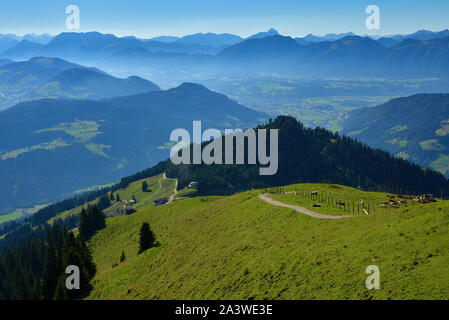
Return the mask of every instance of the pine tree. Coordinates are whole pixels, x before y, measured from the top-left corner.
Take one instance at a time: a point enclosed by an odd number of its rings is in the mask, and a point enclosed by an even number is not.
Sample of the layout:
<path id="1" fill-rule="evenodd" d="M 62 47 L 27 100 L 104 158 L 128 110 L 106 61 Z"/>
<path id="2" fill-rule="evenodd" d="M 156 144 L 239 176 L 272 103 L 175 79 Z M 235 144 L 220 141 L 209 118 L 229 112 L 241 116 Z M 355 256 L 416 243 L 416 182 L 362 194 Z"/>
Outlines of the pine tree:
<path id="1" fill-rule="evenodd" d="M 88 208 L 88 210 L 83 209 L 80 214 L 80 227 L 79 225 L 80 236 L 85 240 L 90 239 L 96 231 L 104 228 L 106 224 L 105 221 L 105 217 L 103 213 L 97 206 L 93 206 Z"/>
<path id="2" fill-rule="evenodd" d="M 99 230 L 105 228 L 106 225 L 104 213 L 96 206 L 95 206 L 91 208 L 91 214 L 93 223 L 93 227 L 94 231 Z"/>
<path id="3" fill-rule="evenodd" d="M 146 192 L 148 188 L 148 185 L 146 181 L 145 180 L 142 184 L 142 192 Z"/>
<path id="4" fill-rule="evenodd" d="M 126 260 L 126 258 L 124 250 L 122 250 L 122 253 L 120 257 L 120 262 L 122 262 Z"/>
<path id="5" fill-rule="evenodd" d="M 45 300 L 51 300 L 54 296 L 55 290 L 57 285 L 60 269 L 60 262 L 56 253 L 56 249 L 53 244 L 49 243 L 46 248 L 45 257 L 42 280 L 42 298 Z"/>
<path id="6" fill-rule="evenodd" d="M 84 208 L 83 208 L 80 213 L 80 217 L 79 232 L 80 236 L 84 239 L 88 239 L 90 234 L 90 222 L 88 218 L 87 210 Z"/>
<path id="7" fill-rule="evenodd" d="M 114 200 L 114 195 L 112 191 L 110 194 L 110 201 L 114 201 L 115 199 Z"/>
<path id="8" fill-rule="evenodd" d="M 143 223 L 140 230 L 139 237 L 139 251 L 138 253 L 144 252 L 146 250 L 150 248 L 154 245 L 154 236 L 151 230 L 150 231 L 150 227 L 149 223 Z"/>
<path id="9" fill-rule="evenodd" d="M 111 203 L 109 198 L 107 194 L 106 194 L 102 196 L 97 203 L 97 207 L 101 210 L 103 210 L 111 206 Z"/>
<path id="10" fill-rule="evenodd" d="M 62 274 L 59 278 L 53 299 L 56 300 L 69 300 L 68 290 L 66 287 L 65 283 L 66 277 L 63 275 Z"/>
<path id="11" fill-rule="evenodd" d="M 25 280 L 23 273 L 19 276 L 19 279 L 16 290 L 13 295 L 13 299 L 16 300 L 30 300 L 31 298 L 30 291 L 31 291 L 29 287 L 27 282 Z"/>
<path id="12" fill-rule="evenodd" d="M 119 202 L 121 201 L 120 198 L 119 194 L 117 192 L 116 197 L 116 201 Z"/>

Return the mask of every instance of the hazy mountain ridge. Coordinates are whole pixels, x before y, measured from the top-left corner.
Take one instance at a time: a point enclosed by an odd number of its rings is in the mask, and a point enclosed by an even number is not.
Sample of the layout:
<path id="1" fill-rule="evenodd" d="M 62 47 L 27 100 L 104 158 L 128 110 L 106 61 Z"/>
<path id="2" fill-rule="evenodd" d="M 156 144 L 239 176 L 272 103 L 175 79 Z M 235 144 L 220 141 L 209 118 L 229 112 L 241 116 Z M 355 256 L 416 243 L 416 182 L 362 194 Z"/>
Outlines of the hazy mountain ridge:
<path id="1" fill-rule="evenodd" d="M 437 170 L 449 177 L 449 94 L 419 94 L 408 97 L 395 99 L 377 107 L 360 109 L 350 112 L 343 123 L 343 133 L 349 135 L 374 147 L 381 148 L 401 157 L 411 160 L 423 166 Z"/>
<path id="2" fill-rule="evenodd" d="M 93 64 L 113 70 L 122 70 L 142 68 L 163 73 L 167 67 L 173 72 L 193 72 L 203 75 L 235 72 L 243 74 L 251 73 L 280 72 L 287 75 L 318 76 L 349 76 L 402 78 L 411 77 L 445 76 L 445 71 L 449 66 L 448 39 L 447 30 L 439 32 L 418 32 L 414 34 L 391 38 L 383 37 L 376 40 L 369 37 L 356 36 L 352 33 L 338 34 L 329 34 L 320 38 L 310 35 L 303 38 L 293 38 L 280 35 L 273 28 L 245 39 L 229 34 L 196 34 L 169 41 L 143 40 L 132 37 L 119 38 L 113 35 L 95 32 L 81 33 L 63 33 L 55 37 L 45 46 L 24 41 L 9 49 L 2 55 L 7 58 L 21 59 L 35 55 L 53 56 L 84 64 Z M 138 53 L 139 62 L 133 61 L 134 56 Z M 244 69 L 248 61 L 253 64 Z"/>
<path id="3" fill-rule="evenodd" d="M 68 98 L 99 99 L 109 98 L 112 96 L 121 96 L 138 94 L 140 93 L 160 90 L 159 86 L 147 80 L 134 76 L 123 79 L 116 78 L 109 75 L 86 69 L 75 68 L 64 71 L 53 78 L 32 93 L 29 101 L 36 97 Z"/>
<path id="4" fill-rule="evenodd" d="M 159 87 L 150 81 L 141 78 L 131 77 L 127 79 L 119 79 L 111 76 L 96 68 L 86 67 L 56 58 L 35 57 L 27 61 L 5 63 L 3 66 L 0 62 L 0 91 L 2 94 L 0 97 L 0 110 L 11 106 L 19 102 L 47 97 L 60 98 L 67 98 L 98 99 L 107 98 L 115 96 L 135 94 L 160 89 Z"/>
<path id="5" fill-rule="evenodd" d="M 5 58 L 6 58 L 10 57 L 16 59 L 16 60 L 27 59 L 31 57 L 38 56 L 39 54 L 45 46 L 43 44 L 37 43 L 32 42 L 27 40 L 22 40 L 22 41 L 5 51 L 0 55 Z"/>

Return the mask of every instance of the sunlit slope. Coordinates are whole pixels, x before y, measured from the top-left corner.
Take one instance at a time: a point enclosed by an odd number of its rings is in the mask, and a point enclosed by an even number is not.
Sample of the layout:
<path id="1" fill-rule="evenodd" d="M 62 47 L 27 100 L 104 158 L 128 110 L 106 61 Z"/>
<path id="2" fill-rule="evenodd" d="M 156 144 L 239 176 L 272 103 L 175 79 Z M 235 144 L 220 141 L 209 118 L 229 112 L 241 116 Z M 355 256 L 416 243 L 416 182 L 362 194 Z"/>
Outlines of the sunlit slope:
<path id="1" fill-rule="evenodd" d="M 176 181 L 175 179 L 166 178 L 164 174 L 159 175 L 139 180 L 138 180 L 129 184 L 126 188 L 119 189 L 113 192 L 114 200 L 110 200 L 111 206 L 103 210 L 103 211 L 107 217 L 120 215 L 124 214 L 124 208 L 132 208 L 136 210 L 141 207 L 152 206 L 154 200 L 165 197 L 169 198 L 173 195 Z M 101 197 L 97 197 L 97 198 L 81 206 L 65 211 L 50 219 L 47 221 L 51 224 L 57 219 L 65 219 L 68 217 L 77 215 L 81 212 L 82 208 L 86 208 L 97 204 Z M 185 197 L 195 195 L 195 189 L 183 189 L 173 198 L 176 199 L 180 196 Z M 143 182 L 146 182 L 148 187 L 146 191 L 142 190 L 142 186 Z M 136 202 L 132 204 L 128 202 L 134 198 Z M 117 201 L 117 195 L 119 196 L 120 202 Z M 109 191 L 108 195 L 109 199 L 111 194 Z"/>
<path id="2" fill-rule="evenodd" d="M 257 198 L 261 191 L 251 191 L 228 197 L 196 198 L 182 200 L 158 207 L 143 207 L 132 215 L 109 219 L 106 228 L 95 235 L 91 242 L 98 271 L 89 299 L 342 299 L 404 299 L 449 298 L 449 274 L 447 270 L 449 263 L 449 203 L 440 202 L 388 211 L 376 211 L 375 215 L 362 215 L 340 220 L 315 219 L 286 208 L 272 206 Z M 160 245 L 138 255 L 138 231 L 142 223 L 149 221 Z M 365 287 L 365 270 L 370 264 L 380 267 L 381 289 L 368 291 Z M 127 259 L 114 268 L 123 249 Z"/>

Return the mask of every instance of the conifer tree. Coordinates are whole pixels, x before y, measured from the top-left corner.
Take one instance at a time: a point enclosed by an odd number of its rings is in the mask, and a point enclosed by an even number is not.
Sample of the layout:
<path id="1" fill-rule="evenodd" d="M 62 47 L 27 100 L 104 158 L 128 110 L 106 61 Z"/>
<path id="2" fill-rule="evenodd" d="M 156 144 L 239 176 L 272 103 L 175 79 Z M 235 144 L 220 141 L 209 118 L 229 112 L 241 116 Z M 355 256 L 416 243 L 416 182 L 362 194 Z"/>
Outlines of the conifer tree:
<path id="1" fill-rule="evenodd" d="M 103 210 L 111 206 L 111 203 L 109 198 L 107 194 L 106 194 L 102 196 L 97 203 L 97 207 L 101 210 Z"/>
<path id="2" fill-rule="evenodd" d="M 58 280 L 60 268 L 60 262 L 56 253 L 56 249 L 53 244 L 49 243 L 46 248 L 45 257 L 42 280 L 42 298 L 45 300 L 51 300 L 54 296 L 56 287 Z"/>
<path id="3" fill-rule="evenodd" d="M 61 275 L 58 280 L 57 286 L 55 291 L 54 300 L 69 300 L 68 290 L 66 287 L 65 283 L 66 277 L 63 275 Z"/>
<path id="4" fill-rule="evenodd" d="M 80 214 L 80 225 L 79 227 L 80 235 L 85 241 L 91 238 L 96 231 L 104 228 L 106 224 L 105 221 L 105 217 L 103 213 L 97 206 L 93 206 L 88 208 L 87 210 L 83 209 Z"/>
<path id="5" fill-rule="evenodd" d="M 88 237 L 90 233 L 90 228 L 89 230 L 90 224 L 90 222 L 88 218 L 87 211 L 85 208 L 83 208 L 80 213 L 80 221 L 79 228 L 80 236 L 84 239 L 88 239 Z"/>
<path id="6" fill-rule="evenodd" d="M 138 254 L 150 248 L 154 245 L 154 236 L 151 230 L 150 231 L 150 227 L 149 223 L 143 223 L 140 230 L 139 237 L 139 250 Z"/>

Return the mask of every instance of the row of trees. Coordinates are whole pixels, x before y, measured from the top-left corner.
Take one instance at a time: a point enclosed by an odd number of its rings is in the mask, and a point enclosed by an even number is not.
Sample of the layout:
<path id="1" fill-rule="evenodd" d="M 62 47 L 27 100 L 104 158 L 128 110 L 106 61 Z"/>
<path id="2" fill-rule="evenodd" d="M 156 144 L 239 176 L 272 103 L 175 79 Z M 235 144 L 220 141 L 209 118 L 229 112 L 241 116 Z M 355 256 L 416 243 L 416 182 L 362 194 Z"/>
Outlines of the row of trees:
<path id="1" fill-rule="evenodd" d="M 117 192 L 115 196 L 114 195 L 113 191 L 112 193 L 111 191 L 109 199 L 111 202 L 114 201 L 120 202 L 121 201 L 120 196 Z"/>

